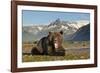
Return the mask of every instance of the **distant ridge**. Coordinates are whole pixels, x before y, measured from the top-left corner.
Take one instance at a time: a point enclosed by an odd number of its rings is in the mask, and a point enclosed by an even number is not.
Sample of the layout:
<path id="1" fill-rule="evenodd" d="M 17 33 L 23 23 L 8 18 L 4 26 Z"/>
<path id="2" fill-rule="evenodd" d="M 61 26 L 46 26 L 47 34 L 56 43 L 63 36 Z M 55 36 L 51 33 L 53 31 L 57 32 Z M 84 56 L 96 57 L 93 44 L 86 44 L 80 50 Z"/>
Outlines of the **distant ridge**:
<path id="1" fill-rule="evenodd" d="M 84 40 L 85 41 L 89 41 L 90 39 L 90 24 L 86 25 L 78 29 L 73 35 L 72 41 L 73 40 L 80 41 Z"/>
<path id="2" fill-rule="evenodd" d="M 89 22 L 87 21 L 75 21 L 77 22 L 73 21 L 75 22 L 71 21 L 61 21 L 59 18 L 54 21 L 50 22 L 50 24 L 46 25 L 35 25 L 37 24 L 30 26 L 23 26 L 23 30 L 22 34 L 23 42 L 26 41 L 34 41 L 38 40 L 43 37 L 48 35 L 48 32 L 53 31 L 58 31 L 62 30 L 64 33 L 64 40 L 87 40 L 85 39 L 86 37 L 88 41 L 89 37 L 88 35 L 86 36 L 83 37 L 85 38 L 80 38 L 81 35 L 84 35 L 83 32 L 86 33 L 84 32 L 88 33 L 90 32 L 85 31 L 85 30 L 89 30 L 90 29 L 86 27 L 88 22 L 89 25 Z M 82 29 L 86 29 L 84 30 Z"/>

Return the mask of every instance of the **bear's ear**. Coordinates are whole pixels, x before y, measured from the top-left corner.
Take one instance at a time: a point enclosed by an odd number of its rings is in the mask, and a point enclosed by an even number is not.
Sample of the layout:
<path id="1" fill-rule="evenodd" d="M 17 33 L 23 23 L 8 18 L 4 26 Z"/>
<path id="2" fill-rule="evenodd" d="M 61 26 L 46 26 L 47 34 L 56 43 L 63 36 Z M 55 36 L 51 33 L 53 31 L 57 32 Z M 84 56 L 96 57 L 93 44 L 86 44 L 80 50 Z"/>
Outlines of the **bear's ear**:
<path id="1" fill-rule="evenodd" d="M 60 34 L 63 35 L 63 31 L 60 31 Z"/>
<path id="2" fill-rule="evenodd" d="M 49 32 L 49 35 L 53 34 L 51 33 L 53 32 Z"/>

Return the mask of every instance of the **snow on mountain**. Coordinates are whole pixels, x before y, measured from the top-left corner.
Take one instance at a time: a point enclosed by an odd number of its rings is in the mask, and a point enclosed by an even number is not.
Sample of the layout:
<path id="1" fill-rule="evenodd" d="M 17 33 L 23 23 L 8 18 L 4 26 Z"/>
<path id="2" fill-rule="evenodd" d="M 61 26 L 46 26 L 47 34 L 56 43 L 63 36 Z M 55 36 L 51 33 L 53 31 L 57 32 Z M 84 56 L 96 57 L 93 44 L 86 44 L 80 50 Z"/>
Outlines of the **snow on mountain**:
<path id="1" fill-rule="evenodd" d="M 55 21 L 50 23 L 47 28 L 48 30 L 57 31 L 62 30 L 68 34 L 69 34 L 76 31 L 78 29 L 75 27 L 70 25 L 70 22 L 64 21 L 60 21 L 62 20 L 59 19 L 55 20 Z"/>
<path id="2" fill-rule="evenodd" d="M 62 29 L 66 29 L 67 31 L 68 27 L 65 27 L 63 24 L 61 27 Z"/>
<path id="3" fill-rule="evenodd" d="M 41 31 L 43 28 L 42 27 L 38 27 L 39 30 Z"/>
<path id="4" fill-rule="evenodd" d="M 90 23 L 88 20 L 80 20 L 75 22 L 77 23 L 79 28 L 86 25 Z"/>

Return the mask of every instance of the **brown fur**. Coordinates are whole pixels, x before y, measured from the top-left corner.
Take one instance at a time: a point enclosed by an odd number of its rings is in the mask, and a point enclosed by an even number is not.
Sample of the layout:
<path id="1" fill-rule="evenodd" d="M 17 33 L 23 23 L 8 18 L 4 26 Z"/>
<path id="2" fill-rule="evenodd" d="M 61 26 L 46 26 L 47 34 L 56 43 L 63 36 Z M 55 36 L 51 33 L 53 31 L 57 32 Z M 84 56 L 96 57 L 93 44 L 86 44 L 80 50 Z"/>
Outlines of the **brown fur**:
<path id="1" fill-rule="evenodd" d="M 63 32 L 61 31 L 59 32 L 49 32 L 48 36 L 46 37 L 41 38 L 37 45 L 37 48 L 32 48 L 35 49 L 40 53 L 38 54 L 51 55 L 65 55 L 65 51 L 62 45 L 63 37 Z M 33 49 L 32 53 L 36 52 L 34 50 Z"/>

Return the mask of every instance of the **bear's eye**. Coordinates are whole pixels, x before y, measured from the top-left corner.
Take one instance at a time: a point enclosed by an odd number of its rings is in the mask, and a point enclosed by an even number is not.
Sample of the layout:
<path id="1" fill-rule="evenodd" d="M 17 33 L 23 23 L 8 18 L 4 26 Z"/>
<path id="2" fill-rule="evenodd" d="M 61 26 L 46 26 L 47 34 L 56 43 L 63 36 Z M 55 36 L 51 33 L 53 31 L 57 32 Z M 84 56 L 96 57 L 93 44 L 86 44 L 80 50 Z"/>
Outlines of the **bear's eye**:
<path id="1" fill-rule="evenodd" d="M 58 39 L 54 39 L 55 43 L 57 40 Z"/>

